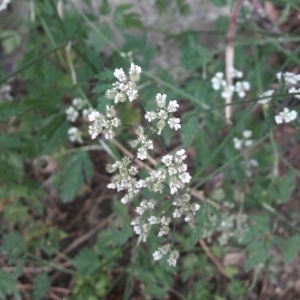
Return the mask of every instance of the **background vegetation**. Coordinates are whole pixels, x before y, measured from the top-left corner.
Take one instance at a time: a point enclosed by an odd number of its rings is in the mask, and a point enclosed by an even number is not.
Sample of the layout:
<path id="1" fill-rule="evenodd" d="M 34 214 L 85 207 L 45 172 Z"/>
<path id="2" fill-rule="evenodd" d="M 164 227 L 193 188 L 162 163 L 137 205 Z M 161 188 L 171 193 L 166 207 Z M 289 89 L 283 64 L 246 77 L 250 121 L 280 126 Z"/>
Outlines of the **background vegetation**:
<path id="1" fill-rule="evenodd" d="M 234 95 L 232 124 L 225 123 L 224 100 L 211 86 L 211 79 L 217 72 L 225 72 L 226 33 L 235 1 L 210 0 L 211 9 L 224 9 L 224 13 L 214 21 L 212 30 L 188 28 L 178 32 L 147 25 L 131 1 L 117 5 L 111 0 L 98 1 L 96 6 L 88 0 L 82 1 L 83 7 L 74 1 L 31 0 L 28 20 L 20 19 L 12 6 L 0 13 L 0 36 L 1 50 L 0 73 L 0 217 L 1 244 L 0 299 L 187 299 L 191 300 L 222 299 L 295 299 L 300 295 L 299 278 L 300 219 L 299 192 L 300 165 L 299 122 L 277 126 L 273 117 L 286 106 L 299 111 L 299 104 L 276 79 L 276 74 L 282 70 L 299 74 L 299 1 L 251 2 L 242 6 L 237 19 L 237 30 L 234 40 L 234 67 L 242 71 L 252 87 L 243 100 Z M 150 235 L 147 243 L 136 246 L 137 238 L 130 225 L 134 212 L 134 206 L 120 204 L 121 195 L 106 188 L 111 179 L 104 166 L 123 157 L 134 128 L 143 120 L 143 113 L 137 105 L 123 107 L 121 116 L 124 127 L 114 143 L 102 138 L 91 140 L 88 131 L 88 120 L 83 117 L 74 123 L 83 133 L 83 144 L 70 142 L 68 131 L 72 125 L 65 112 L 75 97 L 87 100 L 90 106 L 102 112 L 110 101 L 104 94 L 114 80 L 113 72 L 117 68 L 128 69 L 131 59 L 143 69 L 139 92 L 147 109 L 152 109 L 156 93 L 166 93 L 168 98 L 179 100 L 182 128 L 179 133 L 163 132 L 162 137 L 169 151 L 182 147 L 187 151 L 190 174 L 195 175 L 192 187 L 205 195 L 193 230 L 182 222 L 178 223 L 174 236 L 181 255 L 176 268 L 170 268 L 165 262 L 155 263 L 151 254 L 160 245 L 156 234 Z M 181 21 L 193 14 L 189 2 L 184 0 L 168 1 L 155 0 L 154 10 L 166 24 L 171 16 Z M 242 139 L 244 130 L 251 130 L 254 143 L 250 148 L 238 150 L 234 147 L 234 138 Z M 272 88 L 276 90 L 271 106 L 265 107 L 257 104 L 260 94 Z M 162 64 L 159 58 L 165 45 L 170 56 L 177 54 L 177 64 Z M 163 155 L 163 149 L 157 144 L 152 155 L 157 159 Z M 160 45 L 148 39 L 155 33 L 163 37 Z M 255 2 L 262 5 L 264 16 L 255 10 Z M 21 35 L 18 26 L 26 29 L 26 36 Z M 258 165 L 248 164 L 254 159 Z"/>

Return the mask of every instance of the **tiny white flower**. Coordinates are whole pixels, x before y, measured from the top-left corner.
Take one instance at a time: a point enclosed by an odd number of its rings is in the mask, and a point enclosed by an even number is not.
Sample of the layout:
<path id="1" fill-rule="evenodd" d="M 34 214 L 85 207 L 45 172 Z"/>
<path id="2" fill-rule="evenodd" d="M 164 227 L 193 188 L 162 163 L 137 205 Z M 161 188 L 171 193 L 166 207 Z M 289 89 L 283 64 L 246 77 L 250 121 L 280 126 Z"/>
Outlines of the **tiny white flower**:
<path id="1" fill-rule="evenodd" d="M 272 96 L 274 94 L 274 90 L 268 90 L 264 92 L 258 97 L 262 98 L 260 97 L 269 97 L 267 98 L 261 99 L 257 101 L 257 103 L 262 104 L 267 104 L 271 99 L 272 98 L 268 96 Z"/>
<path id="2" fill-rule="evenodd" d="M 71 122 L 75 122 L 75 121 L 77 118 L 79 114 L 77 110 L 72 106 L 70 106 L 65 112 L 67 116 L 67 120 L 69 120 Z"/>
<path id="3" fill-rule="evenodd" d="M 181 215 L 178 209 L 175 209 L 173 213 L 173 217 L 175 218 L 179 218 Z"/>
<path id="4" fill-rule="evenodd" d="M 145 117 L 148 121 L 149 122 L 151 122 L 157 118 L 157 116 L 156 112 L 152 111 L 148 111 L 150 112 L 146 112 Z"/>
<path id="5" fill-rule="evenodd" d="M 158 223 L 157 217 L 153 216 L 151 216 L 148 220 L 150 224 L 154 224 Z"/>
<path id="6" fill-rule="evenodd" d="M 137 154 L 137 158 L 141 159 L 139 160 L 143 160 L 147 159 L 147 150 L 143 147 L 139 148 L 138 147 Z"/>
<path id="7" fill-rule="evenodd" d="M 79 98 L 74 98 L 76 99 L 73 99 L 72 103 L 74 107 L 78 110 L 82 110 L 85 104 L 85 101 L 83 99 Z"/>
<path id="8" fill-rule="evenodd" d="M 253 145 L 253 140 L 247 139 L 249 140 L 245 140 L 244 145 L 247 147 L 249 147 Z"/>
<path id="9" fill-rule="evenodd" d="M 194 204 L 194 210 L 197 211 L 200 209 L 200 205 L 198 204 Z"/>
<path id="10" fill-rule="evenodd" d="M 153 254 L 154 261 L 155 260 L 160 260 L 162 257 L 162 255 L 160 251 L 155 251 Z"/>
<path id="11" fill-rule="evenodd" d="M 94 110 L 88 115 L 89 121 L 90 121 L 92 122 L 98 119 L 100 115 L 100 113 L 98 111 Z"/>
<path id="12" fill-rule="evenodd" d="M 290 111 L 288 108 L 284 108 L 283 112 L 281 112 L 277 115 L 275 117 L 275 121 L 277 124 L 288 123 L 296 119 L 297 117 L 297 112 L 294 110 Z"/>
<path id="13" fill-rule="evenodd" d="M 185 173 L 180 174 L 179 177 L 183 184 L 184 183 L 189 183 L 191 179 L 191 177 L 189 173 L 185 172 Z"/>
<path id="14" fill-rule="evenodd" d="M 247 130 L 243 131 L 243 137 L 246 139 L 250 138 L 252 135 L 252 131 L 250 130 Z"/>
<path id="15" fill-rule="evenodd" d="M 170 166 L 172 164 L 173 160 L 173 156 L 169 154 L 168 154 L 164 156 L 163 156 L 161 160 L 163 164 L 167 165 L 165 166 Z"/>
<path id="16" fill-rule="evenodd" d="M 114 75 L 120 82 L 124 82 L 128 79 L 127 78 L 122 68 L 118 69 L 116 69 L 114 73 Z"/>
<path id="17" fill-rule="evenodd" d="M 226 85 L 226 81 L 224 79 L 224 74 L 221 72 L 217 72 L 213 78 L 211 80 L 212 85 L 214 90 L 218 90 L 222 87 L 225 87 Z"/>
<path id="18" fill-rule="evenodd" d="M 179 256 L 179 252 L 176 250 L 175 250 L 171 252 L 169 257 L 167 261 L 168 262 L 170 266 L 176 266 L 177 260 Z"/>
<path id="19" fill-rule="evenodd" d="M 180 188 L 180 185 L 179 184 L 174 182 L 170 182 L 170 192 L 171 194 L 175 194 Z"/>
<path id="20" fill-rule="evenodd" d="M 78 128 L 74 127 L 71 127 L 68 131 L 69 138 L 71 142 L 74 142 L 83 143 L 82 137 L 82 133 L 81 132 Z"/>
<path id="21" fill-rule="evenodd" d="M 235 78 L 242 78 L 243 76 L 243 72 L 236 69 L 232 67 L 231 67 L 229 71 L 230 72 L 232 77 Z"/>
<path id="22" fill-rule="evenodd" d="M 222 97 L 225 98 L 232 96 L 233 93 L 235 89 L 233 85 L 226 85 L 223 90 L 221 94 Z"/>
<path id="23" fill-rule="evenodd" d="M 177 130 L 181 128 L 180 119 L 178 118 L 170 118 L 168 121 L 168 123 L 170 127 L 171 128 Z"/>
<path id="24" fill-rule="evenodd" d="M 179 107 L 179 105 L 176 100 L 171 100 L 168 105 L 167 111 L 171 113 L 174 112 L 176 112 Z"/>
<path id="25" fill-rule="evenodd" d="M 137 82 L 140 80 L 141 68 L 133 63 L 132 62 L 130 68 L 129 72 L 130 78 L 132 81 Z"/>
<path id="26" fill-rule="evenodd" d="M 159 108 L 163 108 L 165 107 L 166 99 L 166 94 L 163 94 L 163 95 L 159 93 L 159 94 L 156 95 L 156 102 Z"/>
<path id="27" fill-rule="evenodd" d="M 235 87 L 235 91 L 239 94 L 237 95 L 241 98 L 244 98 L 246 94 L 247 93 L 244 93 L 250 89 L 250 85 L 249 82 L 245 81 L 238 81 L 237 83 L 236 81 Z"/>
<path id="28" fill-rule="evenodd" d="M 185 222 L 189 223 L 191 220 L 190 216 L 186 216 L 184 220 L 185 220 Z"/>
<path id="29" fill-rule="evenodd" d="M 240 150 L 242 147 L 242 143 L 243 141 L 235 137 L 234 139 L 233 137 L 234 147 L 235 149 Z"/>

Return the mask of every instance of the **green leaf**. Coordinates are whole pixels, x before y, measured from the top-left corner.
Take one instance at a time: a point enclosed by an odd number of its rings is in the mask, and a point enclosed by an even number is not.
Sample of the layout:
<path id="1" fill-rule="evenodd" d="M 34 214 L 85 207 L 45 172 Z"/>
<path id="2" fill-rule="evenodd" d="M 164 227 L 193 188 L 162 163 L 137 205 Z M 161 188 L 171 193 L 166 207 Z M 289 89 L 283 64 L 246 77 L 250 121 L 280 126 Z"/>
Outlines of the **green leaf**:
<path id="1" fill-rule="evenodd" d="M 13 299 L 16 300 L 21 300 L 21 296 L 19 292 L 16 287 L 16 281 L 11 274 L 9 274 L 0 270 L 0 298 L 1 300 L 5 300 L 9 299 L 6 297 L 11 296 L 13 296 Z"/>
<path id="2" fill-rule="evenodd" d="M 290 198 L 293 191 L 295 187 L 295 180 L 293 172 L 286 174 L 283 176 L 277 177 L 274 182 L 271 183 L 268 190 L 270 195 L 274 201 L 278 204 L 281 204 L 287 202 Z"/>
<path id="3" fill-rule="evenodd" d="M 298 253 L 300 249 L 300 236 L 298 235 L 294 235 L 286 240 L 284 243 L 282 243 L 281 247 L 280 247 L 284 255 L 284 260 L 285 264 L 288 264 L 292 262 L 294 258 Z"/>
<path id="4" fill-rule="evenodd" d="M 21 38 L 17 31 L 11 30 L 5 30 L 0 33 L 0 40 L 6 54 L 11 54 L 16 48 L 20 46 L 21 42 Z"/>
<path id="5" fill-rule="evenodd" d="M 26 253 L 26 246 L 23 237 L 20 232 L 14 231 L 10 234 L 4 236 L 3 240 L 3 244 L 1 248 L 1 249 L 8 258 L 10 263 L 17 261 L 23 258 Z"/>
<path id="6" fill-rule="evenodd" d="M 187 121 L 182 124 L 181 134 L 182 144 L 183 142 L 183 147 L 186 148 L 192 144 L 196 137 L 199 130 L 198 117 L 196 116 L 189 118 Z"/>
<path id="7" fill-rule="evenodd" d="M 33 289 L 33 299 L 36 300 L 42 300 L 46 294 L 47 294 L 51 287 L 51 283 L 47 274 L 46 273 L 42 273 L 40 274 L 39 274 L 35 277 Z"/>
<path id="8" fill-rule="evenodd" d="M 166 290 L 165 289 L 161 287 L 156 284 L 148 284 L 144 290 L 144 293 L 150 295 L 151 295 L 159 299 L 163 299 L 166 294 Z"/>
<path id="9" fill-rule="evenodd" d="M 78 192 L 82 189 L 85 181 L 90 181 L 92 177 L 93 173 L 93 165 L 89 157 L 87 152 L 83 151 L 78 151 L 71 154 L 65 158 L 61 166 L 61 170 L 55 174 L 54 180 L 54 184 L 58 190 L 61 196 L 63 202 L 69 202 L 73 200 Z"/>
<path id="10" fill-rule="evenodd" d="M 251 219 L 251 224 L 250 226 L 251 230 L 248 230 L 245 234 L 243 239 L 242 242 L 247 243 L 247 242 L 251 242 L 258 239 L 263 235 L 270 230 L 270 225 L 269 216 L 265 215 L 266 216 L 255 215 L 253 216 L 251 216 L 250 221 Z"/>
<path id="11" fill-rule="evenodd" d="M 268 260 L 269 256 L 269 248 L 267 244 L 263 241 L 258 241 L 250 244 L 247 248 L 247 250 L 249 254 L 247 259 L 245 263 L 245 272 L 247 272 L 256 267 L 260 264 L 263 264 Z"/>
<path id="12" fill-rule="evenodd" d="M 77 268 L 79 273 L 83 276 L 87 276 L 91 275 L 98 269 L 100 265 L 100 261 L 94 251 L 88 248 L 85 248 L 79 253 L 75 259 L 71 260 L 72 264 Z"/>
<path id="13" fill-rule="evenodd" d="M 110 4 L 108 0 L 103 0 L 100 7 L 100 14 L 106 16 L 107 16 L 111 10 Z"/>

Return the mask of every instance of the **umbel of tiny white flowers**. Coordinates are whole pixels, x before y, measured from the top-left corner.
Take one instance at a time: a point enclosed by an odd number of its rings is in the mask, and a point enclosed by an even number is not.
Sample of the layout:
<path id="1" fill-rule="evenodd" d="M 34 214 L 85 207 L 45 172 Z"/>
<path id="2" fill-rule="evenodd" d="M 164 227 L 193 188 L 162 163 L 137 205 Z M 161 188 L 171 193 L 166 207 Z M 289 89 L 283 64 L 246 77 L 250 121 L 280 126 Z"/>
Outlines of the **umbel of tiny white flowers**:
<path id="1" fill-rule="evenodd" d="M 153 122 L 151 121 L 158 120 L 153 128 L 153 130 L 159 135 L 160 135 L 162 130 L 165 126 L 167 123 L 171 129 L 173 129 L 177 130 L 181 128 L 180 119 L 181 118 L 174 117 L 174 114 L 177 110 L 179 106 L 176 100 L 171 100 L 168 104 L 168 106 L 166 106 L 166 96 L 165 94 L 161 95 L 160 93 L 156 95 L 156 103 L 158 107 L 156 111 L 150 111 L 146 112 L 145 117 L 149 122 Z"/>
<path id="2" fill-rule="evenodd" d="M 298 88 L 297 90 L 295 87 L 291 87 L 290 89 L 289 87 L 289 93 L 299 93 L 299 95 L 294 95 L 294 97 L 295 97 L 299 99 L 300 99 L 300 89 Z"/>
<path id="3" fill-rule="evenodd" d="M 79 115 L 78 111 L 72 106 L 71 106 L 67 108 L 65 112 L 67 116 L 67 120 L 71 122 L 75 122 L 77 118 Z"/>
<path id="4" fill-rule="evenodd" d="M 83 143 L 82 136 L 82 134 L 80 130 L 76 127 L 71 127 L 68 131 L 69 138 L 71 142 L 74 142 Z"/>
<path id="5" fill-rule="evenodd" d="M 286 72 L 284 73 L 280 72 L 276 74 L 278 81 L 282 81 L 282 79 L 285 84 L 293 85 L 296 84 L 300 81 L 300 74 L 295 74 L 291 72 Z"/>
<path id="6" fill-rule="evenodd" d="M 153 141 L 147 138 L 148 137 L 144 134 L 144 130 L 142 126 L 139 126 L 135 131 L 138 137 L 137 139 L 130 142 L 130 146 L 133 148 L 134 148 L 138 147 L 137 152 L 137 158 L 143 160 L 147 158 L 147 150 L 149 149 L 153 149 Z"/>
<path id="7" fill-rule="evenodd" d="M 171 249 L 171 245 L 169 244 L 167 244 L 162 247 L 158 248 L 158 250 L 153 253 L 153 256 L 154 260 L 160 260 L 163 256 L 168 254 L 169 256 L 167 260 L 168 264 L 175 267 L 177 263 L 177 259 L 179 258 L 179 252 L 176 250 L 170 251 Z"/>
<path id="8" fill-rule="evenodd" d="M 238 81 L 233 85 L 228 84 L 224 78 L 224 74 L 221 72 L 217 72 L 213 78 L 211 79 L 211 83 L 214 90 L 221 90 L 221 96 L 224 98 L 231 97 L 235 90 L 240 98 L 244 98 L 246 94 L 246 91 L 250 90 L 250 83 L 246 81 Z M 232 67 L 230 71 L 232 78 L 242 78 L 244 73 L 233 68 Z"/>
<path id="9" fill-rule="evenodd" d="M 89 127 L 89 135 L 90 133 L 92 139 L 94 139 L 103 131 L 106 139 L 110 139 L 114 138 L 115 134 L 115 128 L 119 127 L 121 125 L 121 121 L 120 119 L 116 117 L 116 112 L 113 106 L 106 106 L 106 115 L 104 116 L 97 111 L 92 111 L 89 115 L 89 121 L 94 122 Z"/>
<path id="10" fill-rule="evenodd" d="M 297 118 L 297 112 L 294 110 L 290 111 L 288 108 L 284 108 L 284 110 L 277 115 L 275 117 L 275 122 L 278 124 L 287 123 L 291 122 Z"/>
<path id="11" fill-rule="evenodd" d="M 261 99 L 257 101 L 257 103 L 262 104 L 267 104 L 270 100 L 271 102 L 271 97 L 274 93 L 274 90 L 268 90 L 264 92 L 260 95 L 260 99 L 262 97 L 266 97 L 268 98 Z"/>
<path id="12" fill-rule="evenodd" d="M 248 130 L 245 130 L 243 133 L 243 139 L 240 139 L 236 137 L 233 138 L 234 148 L 238 150 L 240 150 L 249 147 L 253 144 L 253 140 L 249 138 L 252 136 L 252 131 Z"/>
<path id="13" fill-rule="evenodd" d="M 122 68 L 118 69 L 115 70 L 114 75 L 118 80 L 118 82 L 114 83 L 112 89 L 107 90 L 106 95 L 108 98 L 114 100 L 114 103 L 123 102 L 127 101 L 128 100 L 131 102 L 137 98 L 138 96 L 137 83 L 140 79 L 141 69 L 140 67 L 132 63 L 130 67 L 129 74 L 129 76 L 126 75 Z"/>

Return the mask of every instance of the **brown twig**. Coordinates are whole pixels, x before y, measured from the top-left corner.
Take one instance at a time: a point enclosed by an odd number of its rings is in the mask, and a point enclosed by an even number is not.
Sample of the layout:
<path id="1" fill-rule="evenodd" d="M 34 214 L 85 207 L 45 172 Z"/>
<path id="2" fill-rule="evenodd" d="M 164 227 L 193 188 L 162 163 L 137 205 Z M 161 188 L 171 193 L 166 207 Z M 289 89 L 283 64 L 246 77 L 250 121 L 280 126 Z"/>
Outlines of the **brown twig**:
<path id="1" fill-rule="evenodd" d="M 225 269 L 224 268 L 221 264 L 215 257 L 211 252 L 209 248 L 206 244 L 202 238 L 201 240 L 200 238 L 199 243 L 207 255 L 217 268 L 222 275 L 228 279 L 229 279 L 229 277 L 226 273 Z"/>
<path id="2" fill-rule="evenodd" d="M 237 23 L 237 18 L 239 14 L 241 7 L 243 3 L 243 0 L 237 0 L 237 1 L 234 6 L 231 16 L 228 28 L 227 27 L 226 38 L 225 63 L 226 65 L 226 75 L 227 85 L 230 86 L 232 85 L 232 70 L 234 67 L 234 42 L 236 33 Z M 225 116 L 226 120 L 228 124 L 232 124 L 231 117 L 232 111 L 231 106 L 232 98 L 231 94 L 226 97 Z"/>

